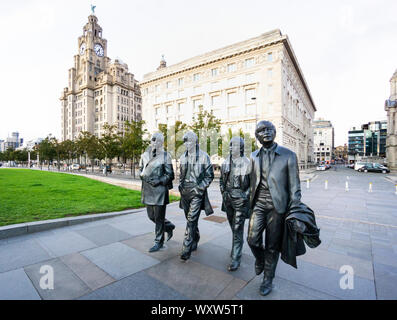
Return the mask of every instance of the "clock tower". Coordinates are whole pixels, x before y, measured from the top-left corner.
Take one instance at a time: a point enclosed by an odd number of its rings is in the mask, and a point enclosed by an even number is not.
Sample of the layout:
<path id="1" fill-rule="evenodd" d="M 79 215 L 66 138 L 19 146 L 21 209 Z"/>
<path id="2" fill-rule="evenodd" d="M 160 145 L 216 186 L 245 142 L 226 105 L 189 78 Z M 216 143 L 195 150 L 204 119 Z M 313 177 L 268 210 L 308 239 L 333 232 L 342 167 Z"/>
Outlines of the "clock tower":
<path id="1" fill-rule="evenodd" d="M 113 63 L 107 55 L 107 40 L 102 37 L 103 31 L 95 14 L 93 13 L 88 17 L 88 21 L 83 28 L 83 34 L 77 39 L 77 53 L 74 57 L 74 67 L 69 69 L 68 86 L 63 91 L 61 98 L 61 105 L 62 141 L 67 139 L 74 140 L 83 131 L 88 131 L 100 137 L 102 133 L 103 123 L 116 124 L 121 132 L 124 128 L 124 122 L 141 120 L 141 99 L 138 81 L 134 80 L 134 75 L 128 72 L 128 66 L 117 58 Z"/>

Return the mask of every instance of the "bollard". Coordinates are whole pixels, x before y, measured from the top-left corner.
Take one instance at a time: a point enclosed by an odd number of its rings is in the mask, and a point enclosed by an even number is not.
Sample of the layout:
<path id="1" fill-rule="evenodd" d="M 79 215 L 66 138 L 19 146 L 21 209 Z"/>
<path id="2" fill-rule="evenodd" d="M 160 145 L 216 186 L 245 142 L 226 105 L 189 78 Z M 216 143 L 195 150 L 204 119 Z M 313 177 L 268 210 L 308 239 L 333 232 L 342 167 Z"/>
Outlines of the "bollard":
<path id="1" fill-rule="evenodd" d="M 396 190 L 395 193 L 397 196 L 397 183 L 395 186 Z"/>
<path id="2" fill-rule="evenodd" d="M 369 186 L 368 192 L 372 192 L 372 184 L 370 181 Z"/>
<path id="3" fill-rule="evenodd" d="M 307 182 L 307 186 L 306 186 L 308 190 L 310 186 L 310 181 L 308 178 Z"/>
<path id="4" fill-rule="evenodd" d="M 346 181 L 345 186 L 345 191 L 349 191 L 349 188 L 348 181 Z"/>
<path id="5" fill-rule="evenodd" d="M 325 180 L 325 190 L 329 189 L 328 188 L 328 180 Z"/>

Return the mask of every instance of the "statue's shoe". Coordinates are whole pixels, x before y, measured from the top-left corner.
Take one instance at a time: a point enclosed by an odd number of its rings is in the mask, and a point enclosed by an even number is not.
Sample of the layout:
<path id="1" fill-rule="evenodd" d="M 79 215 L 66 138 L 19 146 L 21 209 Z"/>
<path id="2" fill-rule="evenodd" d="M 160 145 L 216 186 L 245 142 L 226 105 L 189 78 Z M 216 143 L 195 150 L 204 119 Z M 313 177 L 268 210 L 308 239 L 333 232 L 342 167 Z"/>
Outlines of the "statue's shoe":
<path id="1" fill-rule="evenodd" d="M 265 277 L 260 287 L 259 291 L 262 296 L 266 296 L 267 295 L 271 292 L 273 287 L 272 282 L 273 279 L 271 278 L 267 278 Z"/>
<path id="2" fill-rule="evenodd" d="M 175 227 L 174 228 L 168 231 L 167 234 L 167 240 L 165 241 L 169 241 L 173 236 L 173 230 Z"/>
<path id="3" fill-rule="evenodd" d="M 155 252 L 160 250 L 163 246 L 163 244 L 156 244 L 147 251 L 151 252 Z"/>
<path id="4" fill-rule="evenodd" d="M 240 266 L 240 262 L 233 260 L 228 267 L 228 270 L 231 271 L 236 271 L 239 267 Z"/>

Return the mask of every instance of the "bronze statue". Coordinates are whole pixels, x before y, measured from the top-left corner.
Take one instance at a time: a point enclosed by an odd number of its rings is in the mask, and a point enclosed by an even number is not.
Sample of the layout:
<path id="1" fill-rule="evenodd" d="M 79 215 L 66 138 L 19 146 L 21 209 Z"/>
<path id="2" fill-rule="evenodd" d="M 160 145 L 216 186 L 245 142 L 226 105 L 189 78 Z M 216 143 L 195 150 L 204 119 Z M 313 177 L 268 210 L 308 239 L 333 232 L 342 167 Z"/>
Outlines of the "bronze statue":
<path id="1" fill-rule="evenodd" d="M 260 295 L 268 295 L 273 288 L 272 284 L 280 252 L 283 260 L 296 268 L 296 256 L 305 253 L 304 241 L 312 248 L 320 244 L 319 231 L 316 226 L 313 212 L 301 202 L 301 193 L 297 155 L 292 151 L 275 143 L 276 129 L 270 121 L 261 121 L 257 124 L 255 135 L 262 147 L 251 154 L 250 195 L 250 205 L 251 215 L 249 224 L 247 241 L 255 258 L 255 271 L 257 275 L 264 273 L 264 277 L 260 289 Z M 264 247 L 262 235 L 266 229 Z"/>
<path id="2" fill-rule="evenodd" d="M 249 218 L 249 184 L 250 162 L 248 158 L 244 156 L 244 140 L 240 137 L 233 137 L 229 143 L 230 155 L 221 166 L 220 183 L 220 188 L 222 195 L 222 211 L 226 212 L 227 218 L 231 228 L 233 236 L 232 240 L 231 261 L 228 267 L 228 271 L 234 271 L 238 269 L 240 265 L 244 240 L 243 236 L 245 219 Z"/>
<path id="3" fill-rule="evenodd" d="M 152 135 L 150 147 L 141 157 L 140 166 L 140 176 L 142 183 L 141 202 L 146 204 L 147 212 L 149 219 L 155 223 L 155 237 L 154 246 L 149 249 L 149 252 L 154 252 L 159 250 L 163 247 L 164 239 L 164 232 L 167 232 L 167 241 L 171 239 L 175 225 L 165 218 L 166 212 L 166 205 L 169 204 L 169 189 L 172 189 L 172 181 L 174 177 L 171 155 L 163 150 L 164 136 L 160 133 L 156 133 Z"/>
<path id="4" fill-rule="evenodd" d="M 201 210 L 205 210 L 206 215 L 212 214 L 213 210 L 208 198 L 207 189 L 214 178 L 214 171 L 208 154 L 199 148 L 198 139 L 197 135 L 190 131 L 185 134 L 183 138 L 186 149 L 185 153 L 180 158 L 180 180 L 179 189 L 181 197 L 180 202 L 180 208 L 184 210 L 185 215 L 187 222 L 181 256 L 181 260 L 185 261 L 189 259 L 192 251 L 196 251 L 200 237 L 198 222 Z"/>

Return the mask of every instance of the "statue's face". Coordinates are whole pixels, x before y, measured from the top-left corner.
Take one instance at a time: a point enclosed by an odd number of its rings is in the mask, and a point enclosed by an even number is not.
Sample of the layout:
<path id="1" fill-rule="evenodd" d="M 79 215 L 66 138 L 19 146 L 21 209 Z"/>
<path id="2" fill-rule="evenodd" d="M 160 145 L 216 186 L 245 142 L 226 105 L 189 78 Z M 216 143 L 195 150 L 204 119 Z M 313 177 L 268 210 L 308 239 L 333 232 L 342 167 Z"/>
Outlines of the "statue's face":
<path id="1" fill-rule="evenodd" d="M 241 149 L 240 140 L 241 139 L 232 139 L 230 142 L 229 149 L 231 154 L 235 157 L 240 156 Z"/>
<path id="2" fill-rule="evenodd" d="M 263 145 L 268 144 L 274 141 L 276 134 L 276 132 L 274 127 L 271 122 L 265 121 L 263 121 L 259 123 L 256 129 L 255 135 L 259 142 Z"/>
<path id="3" fill-rule="evenodd" d="M 163 143 L 162 139 L 156 135 L 153 135 L 151 139 L 151 147 L 154 149 L 158 149 L 162 147 Z"/>
<path id="4" fill-rule="evenodd" d="M 190 153 L 195 151 L 196 141 L 195 137 L 189 135 L 184 138 L 184 144 L 188 152 Z"/>

